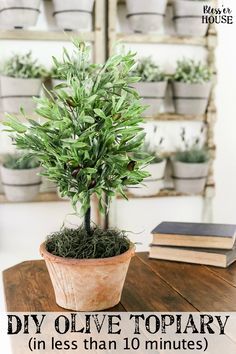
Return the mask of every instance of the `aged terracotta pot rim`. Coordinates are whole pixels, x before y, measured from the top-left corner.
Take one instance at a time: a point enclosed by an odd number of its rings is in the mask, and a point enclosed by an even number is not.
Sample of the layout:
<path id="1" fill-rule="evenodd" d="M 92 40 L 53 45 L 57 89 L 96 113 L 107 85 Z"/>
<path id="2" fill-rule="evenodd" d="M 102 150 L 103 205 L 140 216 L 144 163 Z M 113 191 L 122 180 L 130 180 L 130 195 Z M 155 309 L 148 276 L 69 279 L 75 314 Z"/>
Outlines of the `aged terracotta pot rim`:
<path id="1" fill-rule="evenodd" d="M 52 254 L 46 250 L 46 242 L 45 242 L 40 245 L 40 253 L 44 260 L 47 260 L 54 263 L 59 263 L 67 265 L 77 265 L 92 266 L 96 265 L 98 266 L 100 265 L 115 264 L 121 263 L 131 258 L 135 255 L 135 246 L 132 242 L 130 245 L 130 248 L 125 252 L 120 255 L 112 257 L 97 259 L 99 258 L 93 259 L 83 259 L 65 258 L 58 256 Z"/>

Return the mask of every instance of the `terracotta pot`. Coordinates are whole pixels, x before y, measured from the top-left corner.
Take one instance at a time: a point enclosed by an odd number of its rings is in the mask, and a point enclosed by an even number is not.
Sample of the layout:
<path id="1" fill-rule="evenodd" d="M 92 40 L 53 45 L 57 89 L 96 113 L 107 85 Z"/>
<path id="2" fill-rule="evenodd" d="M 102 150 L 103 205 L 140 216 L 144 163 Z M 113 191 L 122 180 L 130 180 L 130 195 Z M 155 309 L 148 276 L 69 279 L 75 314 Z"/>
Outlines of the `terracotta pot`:
<path id="1" fill-rule="evenodd" d="M 0 80 L 0 84 L 1 88 L 0 91 L 1 93 L 2 107 L 5 112 L 14 113 L 18 113 L 22 106 L 26 112 L 30 113 L 34 111 L 36 107 L 36 103 L 33 101 L 33 97 L 39 97 L 41 89 L 42 81 L 41 79 L 26 79 L 9 77 L 5 76 L 1 76 Z"/>
<path id="2" fill-rule="evenodd" d="M 127 10 L 127 18 L 129 22 L 131 29 L 135 32 L 141 32 L 145 33 L 158 31 L 163 23 L 163 18 L 165 14 L 167 2 L 166 0 L 150 0 L 146 1 L 142 0 L 126 0 Z"/>
<path id="3" fill-rule="evenodd" d="M 0 5 L 0 27 L 17 28 L 30 27 L 36 25 L 38 17 L 40 10 L 39 11 L 41 0 L 1 0 Z"/>
<path id="4" fill-rule="evenodd" d="M 41 177 L 37 174 L 41 172 L 41 167 L 34 168 L 30 169 L 17 170 L 5 168 L 4 166 L 1 166 L 1 176 L 3 188 L 6 197 L 9 201 L 16 202 L 25 202 L 33 200 L 39 192 L 41 181 Z"/>
<path id="5" fill-rule="evenodd" d="M 175 24 L 176 31 L 179 36 L 196 36 L 201 37 L 206 35 L 208 28 L 208 24 L 202 22 L 202 16 L 204 15 L 203 10 L 203 5 L 209 5 L 210 3 L 205 1 L 175 0 L 173 3 L 173 11 L 174 15 L 173 19 Z"/>
<path id="6" fill-rule="evenodd" d="M 144 115 L 147 116 L 154 116 L 158 114 L 159 113 L 164 101 L 166 92 L 167 85 L 167 81 L 162 81 L 164 82 L 139 82 L 134 85 L 134 87 L 142 98 L 142 104 L 150 106 L 145 110 Z"/>
<path id="7" fill-rule="evenodd" d="M 178 161 L 172 161 L 173 173 L 174 183 L 176 191 L 181 193 L 188 194 L 198 194 L 203 192 L 205 186 L 209 168 L 209 162 L 201 163 L 185 163 Z"/>
<path id="8" fill-rule="evenodd" d="M 98 311 L 107 309 L 113 307 L 119 303 L 129 264 L 132 257 L 136 253 L 133 244 L 128 251 L 118 256 L 101 259 L 84 259 L 86 260 L 64 258 L 53 255 L 46 250 L 45 243 L 40 246 L 40 252 L 46 263 L 54 289 L 57 304 L 61 307 L 75 311 Z"/>
<path id="9" fill-rule="evenodd" d="M 211 89 L 211 82 L 191 84 L 192 83 L 173 82 L 173 99 L 174 97 L 175 110 L 177 114 L 196 115 L 201 115 L 205 113 L 207 108 L 209 98 Z"/>
<path id="10" fill-rule="evenodd" d="M 151 176 L 144 179 L 143 184 L 145 185 L 132 186 L 128 187 L 128 191 L 134 195 L 137 196 L 152 196 L 157 194 L 161 191 L 160 190 L 164 188 L 164 180 L 166 164 L 166 160 L 163 160 L 162 162 L 150 164 L 144 169 L 151 174 Z"/>
<path id="11" fill-rule="evenodd" d="M 94 0 L 65 0 L 67 1 L 61 0 L 53 0 L 54 10 L 53 14 L 56 20 L 57 26 L 65 30 L 70 30 L 91 31 L 92 29 L 92 15 L 94 3 Z"/>

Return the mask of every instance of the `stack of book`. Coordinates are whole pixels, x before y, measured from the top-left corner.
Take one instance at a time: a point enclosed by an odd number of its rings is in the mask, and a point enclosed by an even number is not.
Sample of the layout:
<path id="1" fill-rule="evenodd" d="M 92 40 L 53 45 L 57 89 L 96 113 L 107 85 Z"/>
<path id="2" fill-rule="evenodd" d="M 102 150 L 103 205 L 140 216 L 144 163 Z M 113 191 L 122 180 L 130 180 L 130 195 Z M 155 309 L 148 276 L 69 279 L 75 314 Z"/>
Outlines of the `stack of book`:
<path id="1" fill-rule="evenodd" d="M 216 266 L 226 268 L 236 260 L 236 244 L 235 240 L 236 236 L 236 225 L 197 223 L 165 222 L 161 222 L 152 232 L 153 238 L 150 248 L 149 257 L 157 259 L 191 263 Z"/>

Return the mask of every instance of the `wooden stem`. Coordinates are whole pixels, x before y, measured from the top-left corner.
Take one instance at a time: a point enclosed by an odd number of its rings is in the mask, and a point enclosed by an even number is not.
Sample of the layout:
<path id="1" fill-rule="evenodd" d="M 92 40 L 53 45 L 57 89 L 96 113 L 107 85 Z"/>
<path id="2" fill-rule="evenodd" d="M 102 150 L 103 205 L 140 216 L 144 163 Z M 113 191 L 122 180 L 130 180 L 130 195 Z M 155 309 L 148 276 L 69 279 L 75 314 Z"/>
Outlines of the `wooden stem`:
<path id="1" fill-rule="evenodd" d="M 104 226 L 104 229 L 107 230 L 108 230 L 109 226 L 109 217 L 108 202 L 109 202 L 108 197 L 109 196 L 105 195 L 105 200 L 106 204 L 105 211 Z"/>
<path id="2" fill-rule="evenodd" d="M 90 205 L 85 215 L 84 220 L 85 229 L 88 235 L 91 235 L 91 208 Z"/>

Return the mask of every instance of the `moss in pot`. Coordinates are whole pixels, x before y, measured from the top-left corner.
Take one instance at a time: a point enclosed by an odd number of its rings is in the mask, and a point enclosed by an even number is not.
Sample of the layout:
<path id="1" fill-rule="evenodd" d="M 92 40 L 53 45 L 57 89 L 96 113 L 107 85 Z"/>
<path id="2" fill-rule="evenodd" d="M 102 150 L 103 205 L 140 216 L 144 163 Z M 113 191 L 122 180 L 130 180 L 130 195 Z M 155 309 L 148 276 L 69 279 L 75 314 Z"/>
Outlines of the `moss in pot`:
<path id="1" fill-rule="evenodd" d="M 22 154 L 9 154 L 4 157 L 2 166 L 1 167 L 1 178 L 3 186 L 3 190 L 6 196 L 7 200 L 14 202 L 25 202 L 33 200 L 39 192 L 41 180 L 40 174 L 41 170 L 38 160 L 33 157 L 20 153 Z"/>
<path id="2" fill-rule="evenodd" d="M 37 113 L 47 120 L 43 123 L 29 122 L 29 125 L 22 124 L 15 118 L 10 118 L 5 124 L 16 134 L 15 143 L 19 149 L 29 149 L 40 161 L 44 170 L 43 174 L 58 185 L 61 195 L 70 198 L 75 210 L 80 201 L 80 214 L 84 216 L 84 224 L 74 230 L 64 229 L 49 236 L 46 243 L 42 244 L 40 250 L 46 262 L 54 288 L 57 304 L 65 308 L 78 311 L 97 311 L 112 307 L 119 302 L 126 274 L 131 258 L 134 254 L 134 246 L 122 231 L 112 230 L 101 230 L 96 226 L 91 227 L 91 198 L 95 194 L 99 201 L 99 212 L 104 212 L 112 197 L 118 192 L 125 198 L 125 187 L 129 184 L 136 185 L 150 174 L 142 169 L 150 159 L 140 159 L 132 160 L 132 155 L 141 149 L 145 135 L 141 125 L 143 121 L 142 115 L 143 109 L 136 91 L 130 87 L 134 80 L 129 74 L 135 63 L 134 56 L 131 52 L 126 55 L 116 55 L 108 59 L 104 65 L 91 65 L 92 70 L 86 70 L 89 62 L 89 48 L 83 43 L 75 41 L 75 50 L 80 69 L 75 71 L 74 62 L 64 49 L 62 68 L 67 74 L 67 82 L 58 86 L 49 97 L 39 99 Z"/>
<path id="3" fill-rule="evenodd" d="M 27 52 L 26 54 L 14 54 L 13 56 L 6 60 L 1 69 L 1 74 L 0 81 L 1 91 L 2 107 L 5 112 L 13 113 L 17 113 L 21 107 L 24 107 L 24 110 L 29 113 L 34 111 L 36 105 L 33 100 L 33 96 L 38 97 L 40 94 L 42 84 L 42 80 L 47 76 L 47 72 L 43 66 L 39 64 L 37 60 L 33 58 L 31 52 Z"/>
<path id="4" fill-rule="evenodd" d="M 178 61 L 176 70 L 173 76 L 173 80 L 172 84 L 173 88 L 173 95 L 175 107 L 176 114 L 196 115 L 200 115 L 205 114 L 207 107 L 211 90 L 211 85 L 212 73 L 209 67 L 199 61 L 195 61 L 191 59 L 183 59 Z"/>
<path id="5" fill-rule="evenodd" d="M 206 147 L 200 143 L 200 138 L 196 136 L 190 144 L 186 138 L 186 132 L 183 127 L 181 134 L 181 138 L 184 144 L 184 149 L 177 152 L 172 160 L 173 173 L 174 183 L 176 191 L 181 193 L 188 194 L 198 194 L 203 192 L 206 182 L 208 174 L 210 157 L 209 152 Z M 201 128 L 201 135 L 203 132 L 203 128 Z"/>
<path id="6" fill-rule="evenodd" d="M 148 106 L 144 112 L 145 116 L 153 116 L 157 115 L 160 111 L 164 101 L 166 93 L 167 85 L 167 76 L 161 69 L 152 59 L 151 57 L 140 58 L 135 68 L 132 72 L 132 76 L 140 77 L 140 81 L 135 84 L 134 86 L 139 93 L 142 99 L 143 104 Z"/>

